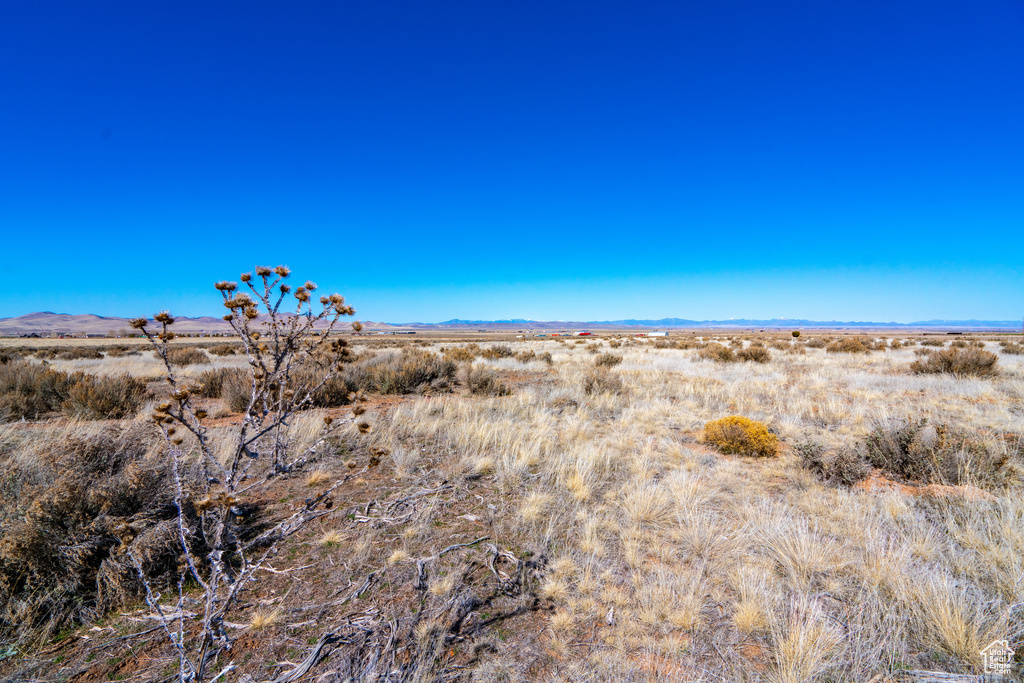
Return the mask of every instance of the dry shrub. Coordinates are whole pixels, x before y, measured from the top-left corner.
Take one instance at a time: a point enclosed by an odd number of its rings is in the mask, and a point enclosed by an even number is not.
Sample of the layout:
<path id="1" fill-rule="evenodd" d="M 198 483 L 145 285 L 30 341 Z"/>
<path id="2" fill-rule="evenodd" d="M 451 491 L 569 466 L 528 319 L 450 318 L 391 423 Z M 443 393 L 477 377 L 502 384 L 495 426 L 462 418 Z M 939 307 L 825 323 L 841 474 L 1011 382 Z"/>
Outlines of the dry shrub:
<path id="1" fill-rule="evenodd" d="M 741 361 L 750 361 L 760 363 L 768 363 L 771 359 L 770 351 L 763 346 L 757 345 L 753 345 L 737 352 L 736 358 Z"/>
<path id="2" fill-rule="evenodd" d="M 915 421 L 906 420 L 877 424 L 864 441 L 863 447 L 867 460 L 873 465 L 900 480 L 950 485 L 971 484 L 987 487 L 999 486 L 1011 482 L 1014 468 L 1006 466 L 1020 457 L 1019 446 L 1012 452 L 1003 440 L 982 438 L 975 433 L 951 425 L 931 424 L 926 418 Z"/>
<path id="3" fill-rule="evenodd" d="M 477 366 L 466 369 L 464 380 L 466 385 L 471 393 L 475 394 L 493 396 L 505 396 L 510 395 L 512 391 L 497 375 L 493 370 L 482 366 Z"/>
<path id="4" fill-rule="evenodd" d="M 126 345 L 115 345 L 107 349 L 106 354 L 109 357 L 141 356 L 141 350 L 137 347 Z"/>
<path id="5" fill-rule="evenodd" d="M 192 347 L 173 348 L 168 350 L 168 360 L 174 365 L 185 366 L 195 364 L 206 364 L 210 363 L 209 357 L 200 349 Z"/>
<path id="6" fill-rule="evenodd" d="M 553 364 L 553 358 L 550 352 L 544 352 L 536 356 L 537 360 L 545 363 L 549 365 Z"/>
<path id="7" fill-rule="evenodd" d="M 119 553 L 127 544 L 150 561 L 143 564 L 155 576 L 172 575 L 177 565 L 173 550 L 170 556 L 143 546 L 159 543 L 145 531 L 175 515 L 165 463 L 145 459 L 150 442 L 147 427 L 133 426 L 126 429 L 111 428 L 79 437 L 45 439 L 35 445 L 30 457 L 13 458 L 7 465 L 24 483 L 18 494 L 0 502 L 3 507 L 24 511 L 0 536 L 0 640 L 24 640 L 48 638 L 59 630 L 96 618 L 105 607 L 121 606 L 138 599 L 138 583 L 133 570 L 113 569 L 122 564 Z"/>
<path id="8" fill-rule="evenodd" d="M 24 361 L 14 361 L 0 365 L 0 423 L 30 418 L 37 419 L 44 414 L 60 410 L 74 379 L 66 373 L 49 369 L 45 365 Z"/>
<path id="9" fill-rule="evenodd" d="M 527 363 L 533 361 L 537 359 L 537 355 L 534 350 L 530 349 L 530 350 L 519 352 L 515 357 L 519 362 L 523 363 Z"/>
<path id="10" fill-rule="evenodd" d="M 216 344 L 207 348 L 207 352 L 212 355 L 221 357 L 235 355 L 238 353 L 239 347 L 234 344 Z"/>
<path id="11" fill-rule="evenodd" d="M 845 449 L 833 450 L 827 449 L 819 443 L 811 441 L 807 441 L 796 445 L 795 450 L 800 459 L 803 466 L 809 470 L 822 481 L 829 484 L 840 486 L 851 486 L 867 477 L 871 469 L 861 454 L 854 450 Z"/>
<path id="12" fill-rule="evenodd" d="M 593 368 L 586 373 L 583 377 L 582 386 L 583 391 L 588 395 L 608 393 L 611 394 L 619 394 L 623 393 L 624 388 L 620 377 L 605 368 Z"/>
<path id="13" fill-rule="evenodd" d="M 234 372 L 225 373 L 220 379 L 220 396 L 226 403 L 229 410 L 233 412 L 243 412 L 247 410 L 252 394 L 252 380 L 244 370 L 238 370 Z"/>
<path id="14" fill-rule="evenodd" d="M 57 352 L 54 357 L 59 360 L 87 360 L 102 359 L 103 355 L 97 347 L 73 347 L 68 349 Z"/>
<path id="15" fill-rule="evenodd" d="M 69 374 L 23 360 L 0 365 L 0 423 L 28 418 L 38 418 L 48 413 L 60 411 L 70 416 L 85 419 L 117 419 L 133 416 L 148 396 L 145 383 L 128 375 L 117 377 L 101 377 L 80 373 Z"/>
<path id="16" fill-rule="evenodd" d="M 923 339 L 919 342 L 921 346 L 938 347 L 943 347 L 945 343 L 945 340 L 933 339 Z"/>
<path id="17" fill-rule="evenodd" d="M 346 366 L 343 372 L 332 376 L 324 383 L 312 382 L 317 369 L 311 367 L 299 369 L 294 375 L 300 383 L 318 384 L 307 407 L 320 408 L 349 405 L 351 393 L 360 390 L 376 393 L 403 394 L 448 389 L 455 382 L 458 366 L 456 362 L 419 349 L 406 348 L 399 354 L 373 355 Z M 244 370 L 212 370 L 200 376 L 200 383 L 209 378 L 214 386 L 220 382 L 220 396 L 232 412 L 241 412 L 247 409 L 252 393 L 251 379 Z M 200 394 L 215 397 L 212 392 Z"/>
<path id="18" fill-rule="evenodd" d="M 740 416 L 730 416 L 706 423 L 703 433 L 704 440 L 724 453 L 768 457 L 776 455 L 778 443 L 777 437 L 770 431 L 766 424 Z"/>
<path id="19" fill-rule="evenodd" d="M 998 362 L 998 355 L 975 347 L 949 348 L 926 356 L 910 365 L 911 372 L 918 374 L 945 373 L 952 374 L 958 377 L 972 376 L 981 377 L 987 377 L 999 374 L 996 366 Z"/>
<path id="20" fill-rule="evenodd" d="M 595 366 L 600 367 L 607 367 L 609 368 L 619 364 L 623 361 L 623 357 L 619 355 L 608 353 L 598 355 L 595 359 Z"/>
<path id="21" fill-rule="evenodd" d="M 806 343 L 807 348 L 824 348 L 827 346 L 827 342 L 821 338 L 816 337 L 809 339 Z"/>
<path id="22" fill-rule="evenodd" d="M 771 348 L 779 350 L 785 351 L 789 349 L 791 345 L 788 341 L 784 340 L 775 340 L 770 343 Z"/>
<path id="23" fill-rule="evenodd" d="M 673 341 L 655 342 L 655 348 L 670 348 L 678 350 L 686 350 L 696 348 L 700 348 L 702 345 L 694 339 L 678 339 Z"/>
<path id="24" fill-rule="evenodd" d="M 362 389 L 375 392 L 401 394 L 426 391 L 430 389 L 439 390 L 449 388 L 456 378 L 458 363 L 419 349 L 406 348 L 398 355 L 374 357 L 364 362 L 357 363 L 347 367 L 341 378 L 351 390 Z"/>
<path id="25" fill-rule="evenodd" d="M 1009 343 L 1002 346 L 1001 351 L 1006 354 L 1013 355 L 1024 355 L 1024 345 L 1017 343 Z"/>
<path id="26" fill-rule="evenodd" d="M 717 362 L 732 362 L 736 360 L 735 354 L 732 349 L 716 342 L 711 342 L 699 350 L 698 357 L 704 360 L 711 360 Z"/>
<path id="27" fill-rule="evenodd" d="M 476 358 L 477 350 L 464 346 L 457 347 L 449 347 L 442 350 L 443 357 L 448 360 L 459 363 L 464 362 L 471 362 Z"/>
<path id="28" fill-rule="evenodd" d="M 480 356 L 487 359 L 496 359 L 513 357 L 515 354 L 510 346 L 498 344 L 500 345 L 494 345 L 480 352 Z"/>
<path id="29" fill-rule="evenodd" d="M 868 353 L 872 350 L 872 346 L 870 342 L 859 337 L 847 337 L 828 344 L 826 347 L 826 352 L 831 353 Z"/>
<path id="30" fill-rule="evenodd" d="M 118 377 L 96 376 L 77 373 L 73 377 L 75 381 L 61 407 L 62 412 L 70 416 L 81 419 L 119 419 L 133 417 L 149 395 L 146 385 L 143 381 L 128 374 L 124 374 Z"/>
<path id="31" fill-rule="evenodd" d="M 230 383 L 233 377 L 240 377 L 243 381 L 237 384 L 245 387 L 247 392 L 249 387 L 248 374 L 245 370 L 234 368 L 216 368 L 218 369 L 207 370 L 200 374 L 197 380 L 198 390 L 197 395 L 207 398 L 223 398 L 225 383 Z"/>

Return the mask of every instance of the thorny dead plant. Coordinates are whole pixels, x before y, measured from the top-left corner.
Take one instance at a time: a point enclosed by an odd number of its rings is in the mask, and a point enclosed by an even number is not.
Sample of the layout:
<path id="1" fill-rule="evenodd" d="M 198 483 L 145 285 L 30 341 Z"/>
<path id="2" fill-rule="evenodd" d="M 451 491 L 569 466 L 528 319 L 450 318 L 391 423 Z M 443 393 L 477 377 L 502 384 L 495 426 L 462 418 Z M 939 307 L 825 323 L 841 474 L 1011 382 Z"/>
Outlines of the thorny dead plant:
<path id="1" fill-rule="evenodd" d="M 321 309 L 316 313 L 311 298 L 316 285 L 310 281 L 294 289 L 284 282 L 290 270 L 280 265 L 274 269 L 260 267 L 239 277 L 251 293 L 237 291 L 237 283 L 224 281 L 215 284 L 229 313 L 223 317 L 240 337 L 249 366 L 250 393 L 243 420 L 232 436 L 226 456 L 218 457 L 205 424 L 207 413 L 195 402 L 202 389 L 179 378 L 169 352 L 174 318 L 166 311 L 153 316 L 160 329 L 155 333 L 145 317 L 130 323 L 147 337 L 165 366 L 172 399 L 157 406 L 152 417 L 164 435 L 172 463 L 177 529 L 182 555 L 177 584 L 177 599 L 173 607 L 164 604 L 156 586 L 146 577 L 139 559 L 128 553 L 145 589 L 146 601 L 169 638 L 179 660 L 179 681 L 193 683 L 220 678 L 235 667 L 230 664 L 210 679 L 219 656 L 232 648 L 224 623 L 240 592 L 274 553 L 280 543 L 331 507 L 330 494 L 346 480 L 338 480 L 282 521 L 254 535 L 244 524 L 251 512 L 244 501 L 274 477 L 300 469 L 323 443 L 351 420 L 335 420 L 328 415 L 314 444 L 295 454 L 289 430 L 296 412 L 311 407 L 314 393 L 353 358 L 345 340 L 331 337 L 341 318 L 356 314 L 340 294 L 320 297 Z M 188 614 L 185 585 L 193 583 L 199 588 L 201 613 Z M 187 473 L 188 464 L 198 465 L 202 474 L 195 483 Z M 177 429 L 183 429 L 194 437 L 187 446 Z M 289 293 L 296 303 L 294 310 L 286 311 Z M 185 626 L 194 617 L 199 630 Z M 348 400 L 358 403 L 363 396 L 354 394 Z"/>

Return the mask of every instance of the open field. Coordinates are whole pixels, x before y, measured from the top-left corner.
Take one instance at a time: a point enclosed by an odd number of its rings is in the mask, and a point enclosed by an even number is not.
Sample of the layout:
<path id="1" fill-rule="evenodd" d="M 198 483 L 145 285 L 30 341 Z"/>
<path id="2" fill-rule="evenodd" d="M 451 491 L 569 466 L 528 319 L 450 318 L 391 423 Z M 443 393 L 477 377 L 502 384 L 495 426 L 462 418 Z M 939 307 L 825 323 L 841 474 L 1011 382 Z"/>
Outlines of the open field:
<path id="1" fill-rule="evenodd" d="M 314 444 L 325 415 L 346 420 L 352 411 L 347 391 L 365 389 L 366 430 L 353 421 L 300 469 L 275 479 L 245 509 L 254 526 L 281 518 L 337 480 L 330 508 L 281 545 L 272 567 L 247 588 L 230 620 L 232 680 L 268 680 L 297 667 L 326 633 L 359 632 L 297 680 L 342 680 L 382 642 L 422 680 L 505 681 L 900 681 L 908 670 L 979 673 L 981 648 L 1000 638 L 1024 654 L 1024 353 L 1008 337 L 864 336 L 854 353 L 834 345 L 854 335 L 688 333 L 638 340 L 622 334 L 540 340 L 486 335 L 352 338 L 355 360 L 343 374 L 344 386 L 295 418 L 293 448 Z M 111 347 L 110 340 L 32 340 L 51 355 L 40 359 L 21 339 L 0 340 L 5 368 L 43 364 L 58 374 L 140 379 L 145 387 L 127 418 L 86 420 L 59 404 L 0 424 L 0 453 L 6 473 L 0 523 L 0 644 L 0 675 L 43 680 L 163 680 L 176 675 L 172 648 L 148 615 L 139 584 L 117 548 L 147 542 L 154 571 L 174 572 L 174 539 L 161 538 L 168 517 L 151 514 L 167 485 L 165 445 L 149 415 L 168 396 L 163 367 L 141 340 L 116 340 L 117 356 L 62 358 L 65 349 Z M 180 366 L 181 377 L 202 384 L 223 368 L 224 387 L 201 398 L 214 444 L 241 421 L 226 378 L 248 366 L 244 356 L 200 352 L 200 361 Z M 767 424 L 774 455 L 758 458 L 708 441 L 707 422 L 737 415 Z M 973 372 L 913 372 L 944 352 L 975 350 L 997 355 L 996 366 Z M 184 340 L 180 346 L 225 345 L 231 340 Z"/>

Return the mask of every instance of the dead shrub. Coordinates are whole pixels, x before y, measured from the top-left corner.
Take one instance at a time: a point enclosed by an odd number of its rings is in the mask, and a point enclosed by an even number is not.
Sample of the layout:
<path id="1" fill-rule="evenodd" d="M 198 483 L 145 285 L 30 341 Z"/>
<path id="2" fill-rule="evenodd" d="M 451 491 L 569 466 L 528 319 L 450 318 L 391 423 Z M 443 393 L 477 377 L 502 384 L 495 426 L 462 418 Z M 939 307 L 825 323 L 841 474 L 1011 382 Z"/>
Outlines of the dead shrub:
<path id="1" fill-rule="evenodd" d="M 943 347 L 945 343 L 945 340 L 935 339 L 923 339 L 919 342 L 921 346 L 936 347 Z"/>
<path id="2" fill-rule="evenodd" d="M 969 483 L 989 487 L 1000 485 L 1010 477 L 1012 468 L 1005 467 L 1014 459 L 1019 459 L 1019 443 L 1015 451 L 1011 451 L 1002 439 L 982 439 L 976 434 L 950 425 L 932 424 L 926 419 L 895 421 L 877 424 L 864 441 L 863 448 L 867 459 L 871 464 L 898 479 L 906 481 L 954 485 Z"/>
<path id="3" fill-rule="evenodd" d="M 600 367 L 613 367 L 619 364 L 623 361 L 623 356 L 609 353 L 599 354 L 595 359 L 595 366 Z"/>
<path id="4" fill-rule="evenodd" d="M 764 457 L 774 456 L 777 451 L 778 438 L 771 432 L 766 424 L 740 416 L 730 416 L 706 423 L 703 432 L 703 439 L 724 453 Z"/>
<path id="5" fill-rule="evenodd" d="M 918 374 L 946 373 L 961 377 L 973 376 L 978 377 L 989 377 L 998 374 L 997 366 L 998 358 L 996 354 L 974 347 L 950 348 L 928 355 L 910 365 L 911 372 Z"/>
<path id="6" fill-rule="evenodd" d="M 186 366 L 196 364 L 208 364 L 211 362 L 208 356 L 200 349 L 192 347 L 181 347 L 177 348 L 172 348 L 168 350 L 168 359 L 172 365 Z"/>
<path id="7" fill-rule="evenodd" d="M 493 396 L 506 396 L 512 393 L 511 388 L 500 379 L 494 371 L 483 366 L 469 367 L 465 372 L 464 381 L 471 394 Z"/>
<path id="8" fill-rule="evenodd" d="M 866 478 L 870 472 L 871 468 L 860 453 L 855 450 L 844 449 L 834 450 L 827 449 L 819 443 L 811 441 L 807 441 L 796 445 L 795 450 L 805 468 L 809 470 L 820 480 L 826 483 L 838 486 L 850 486 Z"/>
<path id="9" fill-rule="evenodd" d="M 583 377 L 582 386 L 583 392 L 589 395 L 607 393 L 612 394 L 621 394 L 625 390 L 621 378 L 616 374 L 611 372 L 605 367 L 596 367 L 589 370 Z"/>
<path id="10" fill-rule="evenodd" d="M 717 362 L 734 362 L 736 358 L 734 351 L 730 348 L 716 342 L 711 342 L 698 351 L 698 358 L 705 360 L 709 360 Z"/>
<path id="11" fill-rule="evenodd" d="M 771 359 L 770 351 L 763 346 L 757 345 L 753 345 L 747 348 L 742 349 L 735 354 L 738 361 L 750 361 L 760 363 L 768 363 Z"/>
<path id="12" fill-rule="evenodd" d="M 553 358 L 550 352 L 543 352 L 537 356 L 537 360 L 545 363 L 549 365 L 553 364 Z"/>
<path id="13" fill-rule="evenodd" d="M 821 338 L 816 337 L 809 339 L 806 343 L 806 347 L 811 348 L 824 348 L 827 346 L 827 342 Z"/>

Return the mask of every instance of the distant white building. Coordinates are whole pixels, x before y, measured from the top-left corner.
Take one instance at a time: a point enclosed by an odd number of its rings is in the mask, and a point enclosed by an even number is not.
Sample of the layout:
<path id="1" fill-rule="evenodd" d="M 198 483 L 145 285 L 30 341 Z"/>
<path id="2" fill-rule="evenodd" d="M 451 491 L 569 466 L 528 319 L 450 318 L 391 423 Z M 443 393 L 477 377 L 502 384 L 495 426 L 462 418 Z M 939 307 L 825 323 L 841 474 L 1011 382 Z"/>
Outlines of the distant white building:
<path id="1" fill-rule="evenodd" d="M 649 337 L 667 337 L 668 333 L 665 331 L 656 331 L 647 333 L 648 338 Z"/>

